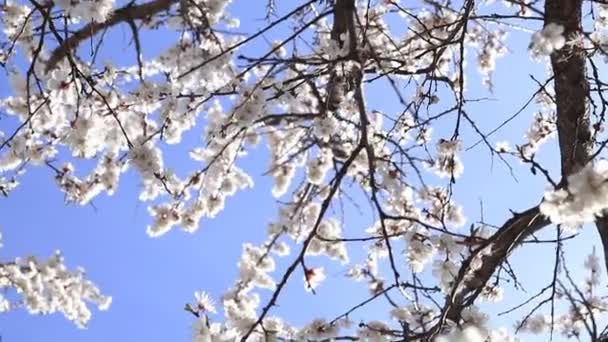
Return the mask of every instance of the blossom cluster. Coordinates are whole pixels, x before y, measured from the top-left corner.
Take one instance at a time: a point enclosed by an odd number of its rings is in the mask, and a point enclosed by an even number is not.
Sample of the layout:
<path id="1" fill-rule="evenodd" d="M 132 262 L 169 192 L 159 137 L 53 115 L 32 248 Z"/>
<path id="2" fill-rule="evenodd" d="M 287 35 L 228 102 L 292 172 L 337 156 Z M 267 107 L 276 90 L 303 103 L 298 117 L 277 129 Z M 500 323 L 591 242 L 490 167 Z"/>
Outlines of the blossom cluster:
<path id="1" fill-rule="evenodd" d="M 87 22 L 93 21 L 94 22 L 102 22 L 106 20 L 113 9 L 114 0 L 85 0 L 81 1 L 67 0 L 59 0 L 55 2 L 66 11 L 70 18 L 76 22 L 82 21 Z"/>
<path id="2" fill-rule="evenodd" d="M 530 47 L 531 53 L 535 56 L 549 55 L 553 52 L 562 48 L 566 43 L 566 37 L 564 37 L 564 26 L 554 23 L 547 23 L 541 31 L 535 32 L 532 36 Z"/>
<path id="3" fill-rule="evenodd" d="M 554 223 L 575 229 L 586 223 L 591 223 L 595 221 L 597 217 L 603 216 L 606 209 L 608 209 L 608 160 L 601 159 L 590 163 L 581 168 L 578 172 L 572 174 L 567 177 L 567 187 L 551 190 L 546 193 L 543 201 L 540 206 L 540 211 Z"/>
<path id="4" fill-rule="evenodd" d="M 462 142 L 458 140 L 440 140 L 437 147 L 438 155 L 433 166 L 437 173 L 442 177 L 447 177 L 458 178 L 462 174 L 464 167 L 457 155 L 462 149 Z"/>
<path id="5" fill-rule="evenodd" d="M 48 314 L 56 312 L 61 312 L 68 319 L 72 321 L 79 327 L 85 327 L 91 316 L 91 312 L 87 304 L 90 303 L 97 306 L 99 310 L 105 310 L 109 308 L 112 298 L 102 295 L 96 285 L 84 278 L 84 271 L 80 269 L 73 271 L 69 271 L 64 264 L 62 254 L 56 253 L 46 260 L 40 260 L 36 257 L 18 258 L 13 261 L 0 264 L 0 288 L 4 290 L 14 290 L 21 299 L 15 302 L 9 301 L 7 297 L 0 295 L 0 312 L 4 312 L 14 308 L 23 307 L 33 314 Z"/>

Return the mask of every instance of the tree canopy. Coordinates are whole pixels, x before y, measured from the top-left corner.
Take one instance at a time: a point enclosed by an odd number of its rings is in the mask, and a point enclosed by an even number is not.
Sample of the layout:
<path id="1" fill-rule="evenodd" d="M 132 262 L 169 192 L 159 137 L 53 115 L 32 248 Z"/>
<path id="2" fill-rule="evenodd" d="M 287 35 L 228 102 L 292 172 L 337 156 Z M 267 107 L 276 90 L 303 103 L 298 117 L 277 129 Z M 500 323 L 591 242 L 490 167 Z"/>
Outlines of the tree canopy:
<path id="1" fill-rule="evenodd" d="M 608 263 L 608 162 L 603 158 L 608 140 L 604 130 L 608 101 L 604 92 L 608 41 L 608 3 L 602 0 L 414 0 L 314 0 L 302 1 L 158 0 L 121 2 L 112 0 L 4 0 L 0 7 L 0 63 L 10 82 L 10 96 L 0 99 L 0 194 L 9 202 L 25 172 L 33 168 L 47 169 L 68 205 L 94 205 L 96 197 L 115 194 L 125 173 L 136 173 L 140 187 L 139 200 L 146 203 L 152 221 L 145 230 L 152 239 L 179 232 L 196 233 L 201 221 L 217 216 L 237 193 L 252 188 L 260 176 L 273 179 L 268 195 L 277 198 L 277 216 L 252 225 L 265 237 L 257 243 L 244 241 L 236 278 L 220 299 L 199 291 L 184 309 L 193 319 L 193 341 L 514 341 L 520 332 L 595 341 L 608 341 L 607 303 L 600 275 Z M 34 314 L 60 312 L 79 327 L 86 327 L 93 306 L 111 312 L 111 299 L 79 270 L 69 271 L 60 253 L 45 260 L 28 256 L 0 263 L 0 312 L 23 308 Z M 335 317 L 317 317 L 312 311 L 307 325 L 297 326 L 274 314 L 288 284 L 298 282 L 312 295 L 323 289 L 327 264 L 344 264 L 348 286 L 368 288 L 368 298 L 356 298 Z M 522 302 L 509 301 L 510 294 L 521 289 L 517 265 L 508 262 L 523 247 L 552 255 L 546 284 Z M 501 69 L 513 74 L 524 73 L 524 66 L 500 62 L 510 55 L 524 55 L 527 64 L 542 71 L 524 78 L 528 84 L 509 85 L 526 101 L 511 114 L 494 104 L 495 74 Z M 504 221 L 484 217 L 483 208 L 461 205 L 461 196 L 481 196 L 483 190 L 461 185 L 466 169 L 491 177 L 482 194 L 504 207 Z M 582 267 L 567 258 L 563 247 L 596 226 L 598 250 L 588 247 L 583 280 L 569 270 Z M 492 323 L 499 314 L 492 303 L 508 301 L 513 325 L 500 328 Z M 263 8 L 264 18 L 256 18 L 257 32 L 240 31 L 248 7 Z M 252 175 L 240 162 L 248 154 L 267 164 L 265 175 Z M 386 316 L 350 319 L 373 303 L 382 303 Z M 187 171 L 167 161 L 171 154 L 186 154 L 193 162 Z M 372 225 L 345 224 L 344 217 L 357 214 L 372 220 Z M 520 177 L 532 177 L 546 192 L 517 185 Z M 130 35 L 127 44 L 111 37 L 117 29 Z M 514 120 L 525 120 L 527 129 L 508 131 Z M 492 187 L 508 182 L 511 195 L 496 192 Z M 183 141 L 190 131 L 199 137 L 196 147 Z M 535 204 L 515 210 L 519 196 Z M 121 43 L 131 54 L 123 57 L 115 48 Z M 493 113 L 479 113 L 480 103 Z"/>

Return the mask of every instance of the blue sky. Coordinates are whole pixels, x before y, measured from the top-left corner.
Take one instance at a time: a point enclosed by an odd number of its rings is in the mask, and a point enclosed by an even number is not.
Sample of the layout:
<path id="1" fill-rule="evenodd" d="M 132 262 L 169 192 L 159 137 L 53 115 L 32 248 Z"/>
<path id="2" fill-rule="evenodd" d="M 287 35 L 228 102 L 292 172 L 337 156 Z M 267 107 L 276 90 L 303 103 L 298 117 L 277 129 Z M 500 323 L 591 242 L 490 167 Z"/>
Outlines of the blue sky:
<path id="1" fill-rule="evenodd" d="M 22 309 L 0 315 L 0 333 L 2 341 L 15 342 L 60 341 L 184 341 L 189 339 L 192 317 L 182 309 L 195 290 L 206 290 L 217 299 L 234 281 L 243 241 L 262 242 L 267 224 L 276 217 L 277 205 L 270 192 L 272 179 L 261 176 L 268 163 L 263 146 L 239 163 L 254 177 L 257 187 L 239 193 L 227 201 L 226 209 L 214 219 L 202 221 L 200 230 L 191 235 L 176 230 L 157 239 L 150 239 L 145 232 L 149 219 L 145 204 L 138 201 L 138 179 L 131 170 L 125 175 L 115 196 L 99 196 L 92 206 L 63 205 L 63 195 L 54 185 L 53 174 L 42 168 L 31 168 L 20 180 L 22 184 L 6 199 L 0 198 L 0 226 L 5 246 L 0 249 L 0 257 L 4 260 L 31 254 L 45 258 L 60 248 L 70 267 L 83 266 L 91 280 L 115 300 L 108 312 L 95 312 L 87 330 L 80 330 L 58 314 L 43 317 L 31 316 Z M 508 209 L 522 210 L 540 201 L 546 183 L 513 160 L 518 182 L 514 181 L 497 157 L 493 162 L 486 149 L 480 146 L 464 154 L 465 173 L 456 185 L 456 198 L 464 206 L 469 222 L 480 219 L 479 201 L 483 200 L 485 220 L 499 225 L 510 216 Z M 532 73 L 539 79 L 544 77 L 543 65 L 530 61 L 526 50 L 530 34 L 516 33 L 508 39 L 512 53 L 499 60 L 494 79 L 495 87 L 493 95 L 483 89 L 473 61 L 469 62 L 468 92 L 492 98 L 488 101 L 469 105 L 469 112 L 486 133 L 518 109 L 536 88 L 528 75 Z M 304 291 L 300 273 L 282 296 L 276 311 L 293 323 L 300 325 L 317 316 L 332 318 L 367 296 L 365 285 L 343 288 L 342 276 L 347 267 L 320 259 L 314 259 L 308 264 L 325 266 L 328 278 L 315 296 Z M 529 288 L 528 295 L 548 283 L 552 266 L 552 248 L 535 248 L 522 249 L 514 257 L 521 279 Z M 529 108 L 490 141 L 508 140 L 514 143 L 521 142 L 534 112 Z M 579 266 L 595 240 L 595 228 L 585 227 L 582 235 L 571 247 L 574 265 Z M 350 209 L 345 218 L 345 235 L 356 236 L 372 222 L 371 218 Z M 388 111 L 399 109 L 394 99 L 387 100 L 381 86 L 368 88 L 369 107 Z M 166 165 L 178 171 L 188 169 L 187 147 L 172 147 L 165 150 Z M 264 7 L 242 0 L 233 5 L 238 14 L 260 19 Z M 550 140 L 539 157 L 556 172 L 559 167 L 555 140 Z M 145 54 L 148 58 L 172 37 L 162 35 L 144 38 L 151 48 Z M 128 64 L 130 46 L 121 51 L 111 48 L 104 56 Z M 116 30 L 113 42 L 122 47 L 130 37 L 125 26 Z M 359 316 L 373 319 L 385 315 L 380 306 L 373 305 Z M 255 32 L 264 22 L 242 20 L 241 32 Z M 447 125 L 435 127 L 435 137 L 449 136 L 453 124 L 449 119 Z M 498 308 L 506 308 L 524 299 L 526 294 L 511 295 Z M 186 145 L 198 143 L 200 129 L 195 129 L 185 137 Z M 0 98 L 10 93 L 5 75 L 0 73 Z M 15 125 L 12 119 L 1 118 L 0 130 L 7 131 Z M 472 131 L 466 126 L 463 138 L 472 140 Z M 362 248 L 354 244 L 352 254 L 361 256 Z M 545 235 L 553 236 L 555 230 L 550 227 Z M 291 259 L 279 263 L 279 270 Z M 257 45 L 252 52 L 267 45 Z"/>

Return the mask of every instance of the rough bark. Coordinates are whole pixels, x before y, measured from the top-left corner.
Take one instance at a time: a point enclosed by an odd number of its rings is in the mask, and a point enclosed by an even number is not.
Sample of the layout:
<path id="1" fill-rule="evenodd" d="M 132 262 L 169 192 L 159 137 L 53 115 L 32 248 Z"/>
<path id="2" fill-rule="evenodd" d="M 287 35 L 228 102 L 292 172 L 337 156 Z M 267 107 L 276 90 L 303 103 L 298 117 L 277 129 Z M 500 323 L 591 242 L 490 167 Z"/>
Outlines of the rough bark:
<path id="1" fill-rule="evenodd" d="M 332 39 L 340 42 L 341 46 L 343 42 L 341 38 L 341 34 L 346 34 L 347 30 L 347 25 L 349 17 L 353 12 L 354 4 L 354 0 L 336 0 L 333 12 L 333 16 L 334 20 L 331 33 L 331 37 Z"/>
<path id="2" fill-rule="evenodd" d="M 567 44 L 564 48 L 551 55 L 551 61 L 554 77 L 554 82 L 558 135 L 561 157 L 561 171 L 564 178 L 584 166 L 588 160 L 591 146 L 590 119 L 586 104 L 586 100 L 589 95 L 589 85 L 586 79 L 586 66 L 584 53 L 579 46 Z M 565 29 L 564 34 L 567 39 L 582 30 L 581 22 L 582 0 L 547 0 L 545 4 L 545 24 L 552 23 L 561 24 Z"/>
<path id="3" fill-rule="evenodd" d="M 347 24 L 354 15 L 355 8 L 355 4 L 354 0 L 336 0 L 333 12 L 334 21 L 332 26 L 331 35 L 332 40 L 336 41 L 340 47 L 343 47 L 345 41 L 344 38 L 347 34 L 348 30 Z M 337 110 L 343 100 L 346 93 L 350 90 L 348 86 L 349 84 L 348 75 L 339 75 L 336 69 L 338 63 L 334 63 L 331 69 L 330 76 L 327 86 L 327 90 L 326 109 L 333 111 Z"/>

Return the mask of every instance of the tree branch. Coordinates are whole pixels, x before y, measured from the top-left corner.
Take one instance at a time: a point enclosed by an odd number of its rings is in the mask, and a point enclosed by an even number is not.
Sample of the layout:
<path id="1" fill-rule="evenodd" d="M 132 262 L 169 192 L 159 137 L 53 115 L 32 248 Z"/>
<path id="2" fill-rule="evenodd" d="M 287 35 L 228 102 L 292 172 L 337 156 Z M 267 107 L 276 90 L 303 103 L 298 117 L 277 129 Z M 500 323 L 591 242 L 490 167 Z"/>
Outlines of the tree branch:
<path id="1" fill-rule="evenodd" d="M 572 173 L 577 171 L 589 162 L 592 145 L 592 137 L 590 127 L 590 118 L 586 100 L 590 96 L 589 85 L 586 75 L 586 56 L 581 47 L 573 44 L 567 44 L 564 48 L 551 55 L 551 61 L 554 74 L 555 98 L 557 110 L 557 126 L 561 155 L 562 183 L 567 182 L 566 177 Z M 555 0 L 548 0 L 545 5 L 546 19 L 545 23 L 556 23 L 565 27 L 564 34 L 567 39 L 574 34 L 580 34 L 582 30 L 582 0 L 565 1 Z M 595 222 L 603 247 L 605 266 L 608 271 L 608 218 L 602 217 Z"/>
<path id="2" fill-rule="evenodd" d="M 77 48 L 81 42 L 93 36 L 99 32 L 108 28 L 124 22 L 147 19 L 161 12 L 169 9 L 178 0 L 155 0 L 150 2 L 138 5 L 127 5 L 114 11 L 105 22 L 100 23 L 96 22 L 92 22 L 86 25 L 61 43 L 52 53 L 47 63 L 45 71 L 48 72 L 54 70 L 57 66 L 72 50 Z"/>
<path id="3" fill-rule="evenodd" d="M 586 78 L 585 54 L 581 47 L 568 42 L 564 47 L 551 55 L 551 63 L 554 75 L 555 101 L 556 105 L 557 127 L 561 157 L 561 163 L 562 177 L 564 178 L 583 167 L 588 161 L 591 144 L 590 119 L 585 100 L 589 97 L 589 85 Z M 564 1 L 560 0 L 547 0 L 545 4 L 545 24 L 554 23 L 564 26 L 564 35 L 566 39 L 571 39 L 573 35 L 581 33 L 581 20 L 582 4 L 581 0 Z"/>
<path id="4" fill-rule="evenodd" d="M 467 306 L 473 303 L 485 285 L 489 280 L 496 270 L 503 262 L 511 251 L 523 242 L 527 237 L 548 225 L 551 222 L 541 214 L 537 205 L 521 213 L 518 213 L 504 223 L 499 229 L 478 251 L 488 246 L 492 247 L 492 253 L 488 254 L 483 257 L 481 267 L 476 271 L 473 281 L 462 284 L 462 288 L 457 292 L 459 286 L 455 285 L 452 295 L 446 302 L 445 317 L 458 322 L 463 309 Z M 458 277 L 455 283 L 462 283 L 464 277 L 469 270 L 470 261 L 477 253 L 473 253 L 471 257 L 464 262 L 459 272 Z"/>
<path id="5" fill-rule="evenodd" d="M 589 87 L 586 77 L 585 55 L 581 47 L 567 42 L 565 47 L 553 53 L 551 57 L 554 79 L 557 126 L 561 159 L 562 180 L 559 185 L 567 185 L 567 176 L 583 167 L 588 161 L 592 144 L 590 128 L 590 120 L 586 104 L 589 93 Z M 469 264 L 474 254 L 461 267 L 458 281 L 446 305 L 445 317 L 458 322 L 463 307 L 472 304 L 494 272 L 503 262 L 511 250 L 521 243 L 525 238 L 549 224 L 549 220 L 541 215 L 538 205 L 508 220 L 490 239 L 492 253 L 483 257 L 482 267 L 476 271 L 474 281 L 464 284 L 462 290 L 457 291 L 460 282 L 469 269 Z M 546 0 L 545 5 L 545 24 L 554 23 L 564 26 L 564 36 L 568 39 L 581 31 L 581 19 L 582 5 L 581 0 L 566 1 L 558 0 Z M 608 269 L 607 249 L 608 245 L 608 218 L 602 218 L 597 221 L 597 227 L 603 242 L 606 264 Z"/>

